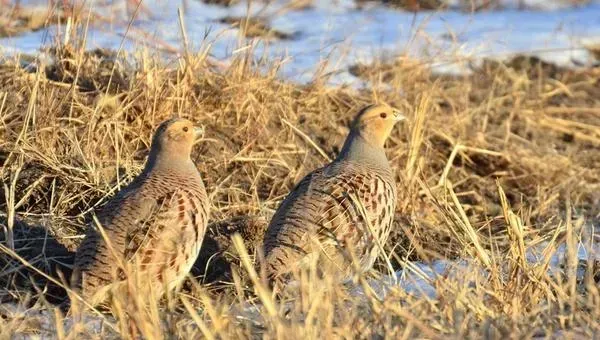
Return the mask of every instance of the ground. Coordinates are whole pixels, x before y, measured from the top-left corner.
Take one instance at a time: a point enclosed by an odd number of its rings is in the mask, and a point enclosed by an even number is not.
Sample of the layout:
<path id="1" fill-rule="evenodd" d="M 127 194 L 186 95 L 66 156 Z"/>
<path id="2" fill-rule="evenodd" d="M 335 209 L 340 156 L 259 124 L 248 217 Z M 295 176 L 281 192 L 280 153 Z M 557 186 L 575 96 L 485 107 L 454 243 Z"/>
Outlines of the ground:
<path id="1" fill-rule="evenodd" d="M 595 316 L 600 308 L 598 263 L 593 252 L 579 256 L 578 244 L 591 248 L 598 240 L 592 229 L 598 218 L 600 174 L 600 68 L 562 68 L 534 57 L 515 56 L 504 61 L 485 60 L 471 75 L 441 75 L 432 72 L 430 66 L 407 56 L 354 65 L 350 71 L 370 86 L 365 88 L 331 87 L 325 80 L 299 84 L 277 76 L 277 63 L 255 65 L 249 52 L 235 55 L 225 69 L 216 66 L 202 53 L 190 53 L 173 63 L 142 53 L 127 59 L 116 51 L 98 49 L 85 52 L 76 40 L 52 46 L 49 59 L 7 58 L 0 67 L 0 161 L 3 184 L 0 206 L 3 230 L 13 229 L 14 253 L 2 232 L 0 267 L 0 335 L 39 334 L 102 337 L 130 337 L 129 319 L 146 338 L 173 336 L 298 338 L 351 337 L 530 337 L 591 336 L 600 330 Z M 205 126 L 206 134 L 192 154 L 211 197 L 211 226 L 201 254 L 182 291 L 157 305 L 150 304 L 132 288 L 135 309 L 123 309 L 122 296 L 117 296 L 99 316 L 84 306 L 85 317 L 76 322 L 61 283 L 68 276 L 74 253 L 95 207 L 100 206 L 142 169 L 154 127 L 176 114 Z M 345 285 L 312 276 L 303 277 L 275 297 L 262 282 L 256 258 L 264 229 L 276 206 L 300 178 L 338 153 L 354 112 L 371 102 L 385 102 L 402 110 L 409 119 L 395 129 L 385 149 L 395 173 L 399 197 L 393 234 L 385 245 L 393 269 L 380 259 L 374 271 Z M 374 288 L 391 269 L 427 280 L 430 293 L 418 293 L 403 284 L 386 284 L 387 292 Z M 442 261 L 454 263 L 434 278 L 418 269 Z M 238 231 L 249 255 L 230 237 Z"/>

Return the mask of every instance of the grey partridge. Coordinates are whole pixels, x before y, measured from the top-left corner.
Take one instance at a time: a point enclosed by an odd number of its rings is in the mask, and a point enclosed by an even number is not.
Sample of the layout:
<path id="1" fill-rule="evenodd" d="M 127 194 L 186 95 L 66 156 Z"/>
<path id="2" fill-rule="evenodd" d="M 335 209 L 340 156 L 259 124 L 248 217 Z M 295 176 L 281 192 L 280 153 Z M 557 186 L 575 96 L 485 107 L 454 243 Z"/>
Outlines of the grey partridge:
<path id="1" fill-rule="evenodd" d="M 396 204 L 396 187 L 393 173 L 384 150 L 384 145 L 395 124 L 405 118 L 398 111 L 384 104 L 366 106 L 356 116 L 351 125 L 350 132 L 338 157 L 332 162 L 310 173 L 300 181 L 279 206 L 271 220 L 265 235 L 263 247 L 267 274 L 271 280 L 284 280 L 292 271 L 306 267 L 316 255 L 320 271 L 327 271 L 347 280 L 353 272 L 351 259 L 356 259 L 361 272 L 371 268 L 379 253 L 377 242 L 384 244 L 390 232 Z"/>
<path id="2" fill-rule="evenodd" d="M 154 134 L 148 159 L 141 174 L 109 200 L 96 215 L 103 233 L 95 222 L 90 225 L 84 239 L 77 251 L 71 283 L 92 306 L 104 301 L 110 288 L 123 283 L 127 274 L 118 263 L 131 263 L 140 282 L 151 287 L 154 296 L 160 296 L 176 287 L 188 273 L 197 257 L 204 237 L 209 215 L 209 202 L 201 176 L 190 157 L 194 142 L 202 130 L 185 119 L 175 118 L 163 122 Z"/>

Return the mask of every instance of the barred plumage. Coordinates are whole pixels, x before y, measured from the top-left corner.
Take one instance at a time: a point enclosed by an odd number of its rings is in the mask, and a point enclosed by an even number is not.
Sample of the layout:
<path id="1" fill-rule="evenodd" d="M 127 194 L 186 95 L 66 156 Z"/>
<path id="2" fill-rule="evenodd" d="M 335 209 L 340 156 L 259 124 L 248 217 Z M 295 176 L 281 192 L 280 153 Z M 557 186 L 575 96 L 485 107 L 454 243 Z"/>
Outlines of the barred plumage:
<path id="1" fill-rule="evenodd" d="M 279 279 L 293 270 L 304 266 L 315 256 L 319 256 L 319 268 L 330 273 L 334 272 L 346 279 L 351 273 L 350 260 L 356 258 L 362 271 L 370 269 L 378 254 L 377 240 L 383 244 L 389 235 L 396 204 L 396 188 L 393 175 L 383 148 L 385 142 L 396 122 L 404 118 L 395 110 L 386 105 L 372 105 L 361 110 L 352 124 L 350 133 L 339 156 L 332 163 L 314 171 L 301 180 L 281 204 L 272 218 L 265 236 L 264 248 L 267 271 L 272 279 Z"/>
<path id="2" fill-rule="evenodd" d="M 142 173 L 106 203 L 96 215 L 110 244 L 105 241 L 95 223 L 90 226 L 84 240 L 77 251 L 72 285 L 81 288 L 80 292 L 93 306 L 103 301 L 108 289 L 123 280 L 125 276 L 118 264 L 120 260 L 135 266 L 151 286 L 156 296 L 161 296 L 167 290 L 173 289 L 188 273 L 199 252 L 209 217 L 209 202 L 201 177 L 190 157 L 192 146 L 197 132 L 190 121 L 182 119 L 173 119 L 163 123 L 156 131 L 147 163 Z"/>

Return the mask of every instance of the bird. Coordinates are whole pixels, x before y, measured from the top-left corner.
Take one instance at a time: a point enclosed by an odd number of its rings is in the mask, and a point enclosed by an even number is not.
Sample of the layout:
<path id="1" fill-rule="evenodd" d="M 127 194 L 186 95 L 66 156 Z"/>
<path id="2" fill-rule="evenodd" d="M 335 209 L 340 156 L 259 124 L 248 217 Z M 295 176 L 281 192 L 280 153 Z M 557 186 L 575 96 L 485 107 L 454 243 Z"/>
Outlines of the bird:
<path id="1" fill-rule="evenodd" d="M 174 118 L 162 122 L 154 133 L 148 158 L 142 172 L 113 196 L 95 215 L 97 220 L 89 225 L 84 239 L 76 252 L 74 268 L 71 278 L 71 286 L 89 304 L 95 306 L 105 301 L 112 287 L 122 286 L 128 275 L 137 275 L 141 282 L 152 288 L 153 295 L 159 297 L 179 286 L 190 270 L 199 253 L 209 217 L 210 204 L 202 178 L 191 157 L 191 152 L 197 138 L 203 134 L 203 128 L 194 126 L 188 119 Z M 135 273 L 128 273 L 120 263 L 129 264 Z"/>
<path id="2" fill-rule="evenodd" d="M 358 267 L 361 272 L 370 270 L 391 230 L 395 210 L 397 195 L 393 171 L 385 154 L 384 145 L 397 122 L 406 119 L 399 111 L 386 104 L 372 104 L 361 109 L 351 123 L 350 131 L 338 156 L 330 163 L 313 171 L 300 180 L 278 207 L 267 228 L 263 241 L 264 269 L 270 282 L 288 281 L 294 271 L 305 269 L 316 259 L 321 274 L 328 273 L 343 280 L 350 279 Z"/>

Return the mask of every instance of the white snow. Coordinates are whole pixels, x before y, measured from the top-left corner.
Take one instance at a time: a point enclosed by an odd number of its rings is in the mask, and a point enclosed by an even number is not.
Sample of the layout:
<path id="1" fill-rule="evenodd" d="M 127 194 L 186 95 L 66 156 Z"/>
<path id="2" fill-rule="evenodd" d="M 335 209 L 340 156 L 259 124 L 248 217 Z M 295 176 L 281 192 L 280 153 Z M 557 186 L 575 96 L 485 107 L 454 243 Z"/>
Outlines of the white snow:
<path id="1" fill-rule="evenodd" d="M 132 51 L 143 46 L 151 50 L 163 42 L 181 52 L 183 45 L 177 11 L 179 7 L 184 13 L 186 31 L 191 49 L 199 49 L 204 42 L 212 43 L 212 53 L 217 59 L 226 60 L 239 50 L 253 43 L 256 57 L 266 55 L 275 60 L 283 60 L 282 77 L 301 82 L 310 81 L 321 64 L 327 62 L 326 71 L 335 74 L 331 82 L 337 84 L 358 82 L 347 70 L 349 66 L 359 62 L 368 63 L 383 56 L 408 55 L 422 60 L 437 72 L 468 73 L 485 58 L 505 58 L 515 54 L 533 55 L 562 66 L 589 66 L 596 61 L 584 46 L 600 43 L 600 3 L 596 1 L 576 7 L 566 7 L 566 0 L 543 1 L 539 0 L 501 1 L 503 10 L 468 13 L 453 9 L 447 11 L 415 13 L 393 9 L 374 4 L 356 10 L 352 0 L 336 1 L 315 1 L 316 6 L 303 10 L 287 10 L 282 0 L 265 7 L 260 3 L 252 4 L 249 11 L 268 18 L 273 28 L 288 33 L 296 33 L 298 38 L 290 40 L 253 41 L 239 38 L 237 29 L 217 21 L 226 16 L 245 16 L 249 10 L 245 2 L 229 8 L 215 5 L 208 5 L 196 0 L 181 1 L 150 0 L 142 2 L 150 10 L 151 16 L 141 13 L 134 22 L 133 30 L 127 32 L 128 15 L 123 1 L 115 1 L 109 6 L 100 1 L 93 2 L 92 10 L 112 20 L 111 24 L 94 23 L 87 34 L 87 48 L 104 47 L 118 49 L 125 35 L 124 49 Z M 57 30 L 56 25 L 46 30 L 0 40 L 0 52 L 9 53 L 16 50 L 31 53 L 50 43 Z M 521 1 L 528 10 L 518 10 Z M 455 7 L 461 0 L 454 0 L 449 3 Z M 47 3 L 31 0 L 27 3 Z"/>
<path id="2" fill-rule="evenodd" d="M 435 299 L 437 295 L 435 281 L 440 277 L 445 279 L 451 278 L 460 282 L 461 278 L 467 279 L 475 273 L 485 276 L 487 272 L 473 259 L 461 259 L 456 261 L 444 260 L 436 260 L 429 264 L 418 262 L 409 263 L 406 268 L 395 273 L 395 277 L 385 276 L 379 280 L 370 280 L 369 285 L 381 299 L 392 289 L 399 288 L 409 294 L 416 296 L 425 296 Z M 548 275 L 560 275 L 566 271 L 564 267 L 568 251 L 564 243 L 555 248 L 547 248 L 551 253 L 548 264 Z M 600 244 L 596 242 L 577 242 L 575 253 L 578 261 L 600 261 Z M 540 264 L 544 259 L 544 253 L 549 243 L 545 242 L 526 249 L 526 261 L 531 264 Z M 583 279 L 584 269 L 577 263 L 577 279 Z M 353 287 L 354 294 L 360 295 L 364 294 L 362 287 Z M 594 227 L 590 226 L 585 232 L 589 229 L 589 233 L 593 234 Z"/>

